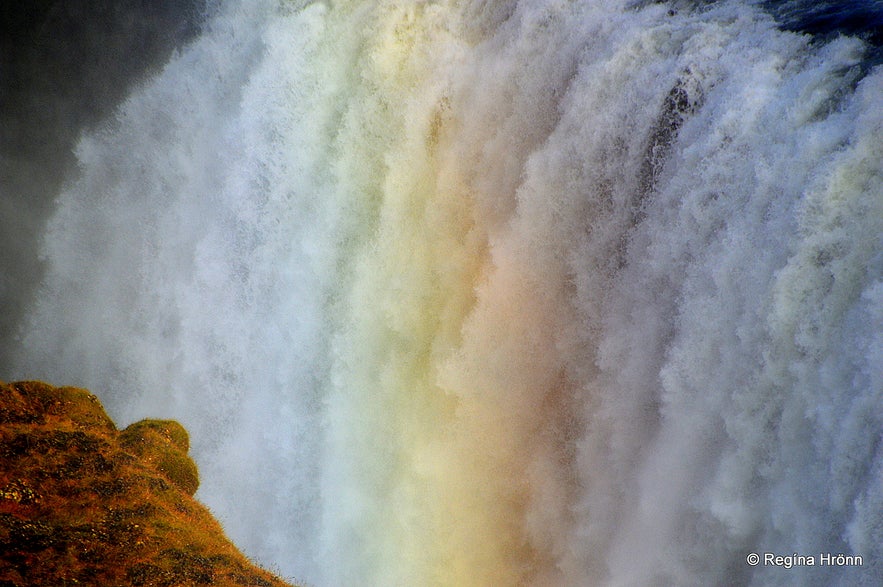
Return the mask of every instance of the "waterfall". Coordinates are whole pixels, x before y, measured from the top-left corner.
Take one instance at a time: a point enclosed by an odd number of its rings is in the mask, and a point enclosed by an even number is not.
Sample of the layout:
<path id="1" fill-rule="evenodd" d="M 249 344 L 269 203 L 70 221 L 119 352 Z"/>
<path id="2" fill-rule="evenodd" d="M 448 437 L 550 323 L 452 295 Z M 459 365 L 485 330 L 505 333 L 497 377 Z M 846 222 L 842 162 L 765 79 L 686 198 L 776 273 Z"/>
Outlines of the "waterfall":
<path id="1" fill-rule="evenodd" d="M 85 386 L 100 396 L 119 426 L 146 417 L 177 419 L 189 429 L 203 482 L 198 494 L 245 553 L 280 574 L 319 586 L 664 585 L 880 585 L 883 573 L 883 75 L 862 35 L 811 36 L 783 29 L 765 7 L 749 2 L 663 3 L 587 0 L 389 2 L 247 0 L 219 5 L 195 37 L 131 92 L 105 121 L 83 131 L 74 151 L 78 167 L 60 191 L 42 235 L 43 280 L 24 312 L 14 358 L 2 375 Z M 749 565 L 749 553 L 815 556 L 815 565 Z M 821 553 L 862 556 L 862 566 L 821 565 Z"/>

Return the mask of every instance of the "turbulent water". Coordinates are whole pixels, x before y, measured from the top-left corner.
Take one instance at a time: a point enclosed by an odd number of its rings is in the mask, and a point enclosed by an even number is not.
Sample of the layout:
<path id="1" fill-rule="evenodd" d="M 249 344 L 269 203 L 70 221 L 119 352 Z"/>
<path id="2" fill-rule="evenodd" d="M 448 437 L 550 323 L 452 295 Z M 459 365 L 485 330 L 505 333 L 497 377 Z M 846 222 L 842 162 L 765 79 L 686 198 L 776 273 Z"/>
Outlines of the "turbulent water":
<path id="1" fill-rule="evenodd" d="M 251 0 L 217 7 L 201 34 L 133 92 L 99 128 L 84 133 L 75 150 L 79 167 L 58 197 L 41 246 L 46 277 L 22 321 L 18 355 L 3 375 L 87 386 L 99 394 L 119 424 L 149 416 L 177 418 L 189 428 L 203 479 L 199 494 L 246 553 L 284 575 L 319 586 L 881 585 L 883 574 L 883 73 L 877 64 L 880 3 L 863 4 L 872 21 L 864 27 L 829 24 L 823 34 L 802 23 L 799 3 L 659 3 L 582 0 L 301 3 Z M 765 564 L 764 554 L 814 556 L 814 564 L 776 565 Z M 821 554 L 861 556 L 861 566 L 822 565 Z"/>

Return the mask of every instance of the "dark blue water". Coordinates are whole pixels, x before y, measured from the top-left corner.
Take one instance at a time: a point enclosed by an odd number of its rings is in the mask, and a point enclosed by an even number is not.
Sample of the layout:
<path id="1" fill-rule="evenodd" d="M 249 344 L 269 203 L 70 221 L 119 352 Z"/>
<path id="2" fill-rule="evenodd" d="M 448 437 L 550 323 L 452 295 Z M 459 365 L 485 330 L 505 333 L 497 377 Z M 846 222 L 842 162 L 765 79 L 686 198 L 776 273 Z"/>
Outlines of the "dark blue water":
<path id="1" fill-rule="evenodd" d="M 758 5 L 774 17 L 781 29 L 813 36 L 815 42 L 824 43 L 842 35 L 860 38 L 868 44 L 867 54 L 862 64 L 863 73 L 867 73 L 873 66 L 883 63 L 883 0 L 830 1 L 820 0 L 748 0 L 748 3 Z M 697 9 L 720 3 L 722 0 L 669 0 L 672 14 L 682 9 Z M 649 2 L 635 2 L 634 7 L 646 6 Z"/>
<path id="2" fill-rule="evenodd" d="M 866 41 L 870 45 L 865 63 L 866 69 L 883 62 L 883 0 L 864 0 L 847 2 L 808 0 L 767 0 L 761 5 L 775 17 L 782 29 L 813 35 L 823 42 L 841 35 L 856 36 Z"/>

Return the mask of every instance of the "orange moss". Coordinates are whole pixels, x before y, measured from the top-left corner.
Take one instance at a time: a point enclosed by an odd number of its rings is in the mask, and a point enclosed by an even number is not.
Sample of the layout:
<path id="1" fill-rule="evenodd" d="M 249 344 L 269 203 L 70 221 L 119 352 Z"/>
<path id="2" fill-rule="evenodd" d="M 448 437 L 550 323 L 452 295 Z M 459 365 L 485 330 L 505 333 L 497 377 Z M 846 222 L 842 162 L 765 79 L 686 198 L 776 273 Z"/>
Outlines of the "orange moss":
<path id="1" fill-rule="evenodd" d="M 172 483 L 189 495 L 193 495 L 199 486 L 198 471 L 194 462 L 188 456 L 189 438 L 185 429 L 178 422 L 166 420 L 143 420 L 131 425 L 121 432 L 119 436 L 120 445 L 126 450 L 134 454 L 142 461 L 161 473 Z"/>
<path id="2" fill-rule="evenodd" d="M 191 497 L 198 486 L 197 467 L 187 455 L 189 442 L 186 431 L 174 421 L 145 420 L 119 432 L 94 396 L 86 390 L 66 387 L 58 388 L 39 382 L 22 382 L 0 385 L 0 586 L 9 587 L 40 585 L 125 585 L 159 587 L 210 585 L 278 587 L 288 584 L 251 564 L 226 538 L 221 527 L 204 506 Z"/>

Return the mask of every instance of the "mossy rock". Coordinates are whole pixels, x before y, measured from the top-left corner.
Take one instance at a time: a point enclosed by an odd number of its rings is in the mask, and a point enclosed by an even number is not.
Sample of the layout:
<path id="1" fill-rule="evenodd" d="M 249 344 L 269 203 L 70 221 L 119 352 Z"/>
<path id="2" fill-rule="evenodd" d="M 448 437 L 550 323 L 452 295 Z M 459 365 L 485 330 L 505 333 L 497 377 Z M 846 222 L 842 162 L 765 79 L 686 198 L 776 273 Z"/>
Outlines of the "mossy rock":
<path id="1" fill-rule="evenodd" d="M 130 425 L 121 432 L 120 438 L 121 442 L 125 444 L 129 439 L 136 439 L 140 437 L 153 437 L 157 435 L 186 453 L 189 449 L 189 436 L 185 428 L 179 423 L 173 420 L 145 419 Z"/>
<path id="2" fill-rule="evenodd" d="M 73 387 L 55 387 L 39 381 L 24 381 L 6 385 L 3 399 L 0 403 L 0 424 L 9 423 L 31 423 L 44 422 L 47 417 L 62 415 L 80 427 L 116 430 L 114 423 L 107 415 L 96 396 L 84 389 Z"/>
<path id="3" fill-rule="evenodd" d="M 119 432 L 91 392 L 77 388 L 57 388 L 41 382 L 0 383 L 0 587 L 22 587 L 36 585 L 142 585 L 154 587 L 197 585 L 284 587 L 289 584 L 251 564 L 225 537 L 222 528 L 206 509 L 192 497 L 199 484 L 197 467 L 187 454 L 190 440 L 182 425 L 170 420 L 143 420 Z"/>
<path id="4" fill-rule="evenodd" d="M 138 456 L 143 462 L 152 466 L 172 483 L 189 495 L 193 495 L 199 487 L 198 469 L 187 453 L 189 446 L 189 438 L 187 432 L 179 423 L 169 420 L 142 420 L 131 425 L 120 433 L 120 445 Z"/>

